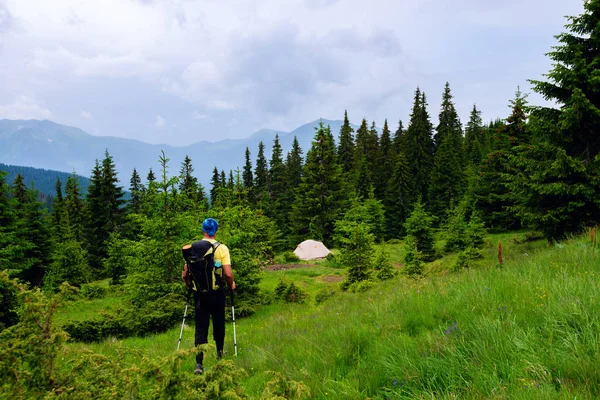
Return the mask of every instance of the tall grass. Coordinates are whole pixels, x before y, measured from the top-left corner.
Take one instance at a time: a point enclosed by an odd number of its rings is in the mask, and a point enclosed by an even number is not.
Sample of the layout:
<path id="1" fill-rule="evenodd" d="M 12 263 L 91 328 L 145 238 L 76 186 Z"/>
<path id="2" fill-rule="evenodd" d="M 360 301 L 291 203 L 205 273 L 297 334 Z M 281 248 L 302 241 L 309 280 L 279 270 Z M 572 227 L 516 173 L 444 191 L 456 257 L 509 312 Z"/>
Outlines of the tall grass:
<path id="1" fill-rule="evenodd" d="M 514 398 L 518 399 L 593 398 L 600 396 L 600 370 L 597 366 L 600 358 L 600 255 L 583 237 L 551 248 L 542 242 L 514 244 L 507 235 L 491 236 L 481 266 L 453 274 L 447 272 L 454 256 L 448 256 L 427 266 L 428 277 L 417 280 L 400 277 L 378 285 L 363 294 L 339 293 L 318 306 L 312 302 L 304 305 L 276 303 L 264 308 L 252 317 L 236 321 L 239 356 L 236 362 L 249 373 L 242 384 L 250 398 L 259 398 L 268 380 L 265 371 L 277 371 L 294 380 L 303 382 L 310 387 L 313 399 L 398 399 L 402 398 L 449 399 Z M 146 356 L 165 355 L 175 351 L 179 332 L 178 326 L 164 334 L 143 338 L 131 338 L 121 341 L 107 341 L 89 346 L 106 355 L 118 357 L 118 347 L 134 348 Z M 310 285 L 311 278 L 316 288 L 322 284 L 321 275 L 336 274 L 318 265 L 320 277 L 307 270 L 269 272 L 264 284 L 267 291 L 283 275 Z M 183 348 L 193 346 L 193 327 L 185 327 Z M 227 358 L 233 354 L 231 325 L 227 325 L 226 343 Z M 497 241 L 502 240 L 504 264 L 497 266 Z M 194 360 L 184 362 L 183 368 L 193 369 Z M 213 357 L 207 357 L 207 367 L 214 365 Z"/>

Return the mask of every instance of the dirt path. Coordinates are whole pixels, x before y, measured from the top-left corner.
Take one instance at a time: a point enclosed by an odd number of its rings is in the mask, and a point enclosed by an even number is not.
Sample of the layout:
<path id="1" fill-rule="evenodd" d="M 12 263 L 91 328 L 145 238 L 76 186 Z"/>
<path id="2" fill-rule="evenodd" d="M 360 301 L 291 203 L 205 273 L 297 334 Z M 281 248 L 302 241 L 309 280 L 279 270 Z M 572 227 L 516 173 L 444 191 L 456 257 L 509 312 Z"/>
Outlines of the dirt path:
<path id="1" fill-rule="evenodd" d="M 269 271 L 289 270 L 290 269 L 305 268 L 313 266 L 312 264 L 274 264 L 266 267 L 265 269 Z"/>

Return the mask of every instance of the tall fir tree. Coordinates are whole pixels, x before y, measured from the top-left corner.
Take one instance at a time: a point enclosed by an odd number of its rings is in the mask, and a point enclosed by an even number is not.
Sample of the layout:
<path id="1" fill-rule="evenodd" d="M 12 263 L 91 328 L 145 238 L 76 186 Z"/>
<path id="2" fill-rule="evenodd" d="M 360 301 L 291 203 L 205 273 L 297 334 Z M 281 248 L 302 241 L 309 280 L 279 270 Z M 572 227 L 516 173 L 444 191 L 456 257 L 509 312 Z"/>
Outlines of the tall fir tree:
<path id="1" fill-rule="evenodd" d="M 66 182 L 64 207 L 67 221 L 66 225 L 69 237 L 80 242 L 84 241 L 85 213 L 85 208 L 79 186 L 78 180 L 74 174 L 67 178 L 67 184 Z"/>
<path id="2" fill-rule="evenodd" d="M 470 115 L 470 119 L 465 130 L 465 155 L 468 167 L 476 167 L 480 165 L 483 158 L 486 147 L 486 144 L 484 143 L 485 133 L 481 116 L 481 112 L 477 109 L 476 105 L 474 105 Z"/>
<path id="3" fill-rule="evenodd" d="M 249 190 L 252 190 L 254 184 L 253 183 L 253 178 L 252 165 L 250 156 L 250 152 L 248 147 L 246 147 L 245 156 L 245 165 L 243 171 L 243 186 Z"/>
<path id="4" fill-rule="evenodd" d="M 293 206 L 291 218 L 292 230 L 294 234 L 290 236 L 291 242 L 296 243 L 309 237 L 329 244 L 332 238 L 335 220 L 345 211 L 339 208 L 342 201 L 341 178 L 341 167 L 338 163 L 335 151 L 335 145 L 327 128 L 320 122 L 307 157 L 303 172 L 302 180 L 299 186 Z"/>
<path id="5" fill-rule="evenodd" d="M 390 178 L 387 185 L 385 201 L 384 201 L 386 221 L 386 238 L 400 238 L 404 233 L 404 224 L 409 214 L 414 198 L 414 182 L 404 150 L 400 150 L 395 156 Z"/>
<path id="6" fill-rule="evenodd" d="M 386 190 L 390 174 L 393 168 L 393 153 L 391 135 L 388 125 L 387 119 L 386 118 L 379 141 L 375 178 L 373 183 L 375 192 L 375 197 L 383 202 L 386 195 Z"/>
<path id="7" fill-rule="evenodd" d="M 282 206 L 282 213 L 286 219 L 285 228 L 281 229 L 286 233 L 291 233 L 291 226 L 290 222 L 292 206 L 294 202 L 298 188 L 302 180 L 303 162 L 303 151 L 300 146 L 296 136 L 294 136 L 291 150 L 286 154 L 285 169 L 285 175 L 287 184 L 285 188 L 285 193 Z"/>
<path id="8" fill-rule="evenodd" d="M 436 147 L 429 189 L 428 204 L 429 209 L 438 222 L 444 221 L 452 201 L 458 202 L 464 190 L 465 182 L 463 146 L 462 127 L 453 102 L 449 84 L 446 83 L 442 99 L 439 121 L 436 131 L 435 140 Z"/>
<path id="9" fill-rule="evenodd" d="M 342 173 L 347 173 L 353 170 L 355 149 L 354 136 L 353 134 L 354 130 L 350 124 L 347 113 L 345 110 L 343 126 L 340 128 L 338 152 L 338 159 L 340 164 L 342 168 Z"/>
<path id="10" fill-rule="evenodd" d="M 286 219 L 284 203 L 286 200 L 286 188 L 288 184 L 285 165 L 283 161 L 283 151 L 279 139 L 279 135 L 277 134 L 274 141 L 272 151 L 272 156 L 269 163 L 270 167 L 269 170 L 270 192 L 271 203 L 268 215 L 277 221 L 278 225 L 281 226 L 285 223 Z"/>
<path id="11" fill-rule="evenodd" d="M 514 98 L 510 103 L 512 110 L 511 114 L 503 125 L 497 130 L 492 143 L 493 150 L 485 158 L 479 169 L 474 190 L 475 207 L 480 210 L 484 223 L 492 230 L 501 231 L 520 228 L 519 216 L 511 209 L 517 205 L 518 198 L 510 186 L 511 176 L 515 172 L 510 165 L 510 155 L 514 155 L 518 147 L 529 142 L 529 128 L 525 111 L 527 107 L 526 98 L 518 89 Z"/>
<path id="12" fill-rule="evenodd" d="M 18 173 L 13 183 L 13 195 L 17 202 L 16 204 L 17 206 L 25 204 L 27 200 L 27 188 L 24 182 L 24 177 L 19 173 Z"/>
<path id="13" fill-rule="evenodd" d="M 63 234 L 61 227 L 63 218 L 64 209 L 64 205 L 62 187 L 62 182 L 58 176 L 55 186 L 55 196 L 53 200 L 52 209 L 53 232 L 55 238 L 61 238 Z"/>
<path id="14" fill-rule="evenodd" d="M 179 179 L 179 192 L 182 198 L 181 207 L 183 211 L 188 211 L 196 209 L 198 205 L 198 202 L 203 200 L 203 195 L 199 195 L 199 186 L 198 179 L 193 175 L 194 169 L 190 157 L 186 155 L 181 165 Z"/>
<path id="15" fill-rule="evenodd" d="M 426 199 L 428 192 L 428 185 L 433 164 L 434 143 L 432 136 L 432 125 L 427 110 L 426 96 L 417 88 L 415 94 L 413 108 L 410 117 L 410 122 L 404 136 L 406 156 L 409 166 L 411 175 L 414 180 L 416 193 Z"/>
<path id="16" fill-rule="evenodd" d="M 398 128 L 397 129 L 394 134 L 392 141 L 392 153 L 394 157 L 397 154 L 401 151 L 405 151 L 404 147 L 405 145 L 404 141 L 405 135 L 405 133 L 402 120 L 399 120 Z"/>
<path id="17" fill-rule="evenodd" d="M 268 203 L 269 181 L 267 160 L 264 153 L 265 149 L 264 143 L 261 141 L 259 144 L 255 170 L 254 175 L 254 195 L 255 203 L 262 211 Z"/>
<path id="18" fill-rule="evenodd" d="M 134 167 L 130 180 L 129 193 L 130 191 L 131 198 L 129 202 L 129 210 L 134 213 L 140 213 L 142 191 L 142 187 L 141 178 L 137 171 Z"/>
<path id="19" fill-rule="evenodd" d="M 213 170 L 213 175 L 211 179 L 211 183 L 212 187 L 210 191 L 210 197 L 211 205 L 214 205 L 216 201 L 219 189 L 222 187 L 219 173 L 217 167 L 215 166 Z"/>

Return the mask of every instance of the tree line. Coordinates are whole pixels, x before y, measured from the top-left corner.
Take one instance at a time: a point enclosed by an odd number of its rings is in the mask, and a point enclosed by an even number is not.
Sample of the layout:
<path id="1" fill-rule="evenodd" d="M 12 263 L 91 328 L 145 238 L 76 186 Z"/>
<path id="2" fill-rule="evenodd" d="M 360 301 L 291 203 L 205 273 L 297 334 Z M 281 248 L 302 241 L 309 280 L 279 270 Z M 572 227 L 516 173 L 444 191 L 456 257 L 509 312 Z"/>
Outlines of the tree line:
<path id="1" fill-rule="evenodd" d="M 530 105 L 519 90 L 510 102 L 511 114 L 484 125 L 480 110 L 474 105 L 467 124 L 460 122 L 449 83 L 443 90 L 437 126 L 431 122 L 426 94 L 417 87 L 407 127 L 400 121 L 391 129 L 386 119 L 380 135 L 376 126 L 363 118 L 355 132 L 346 113 L 339 133 L 322 124 L 318 125 L 310 148 L 305 156 L 296 139 L 285 156 L 277 135 L 273 141 L 270 161 L 265 158 L 265 143 L 260 142 L 254 162 L 247 147 L 243 170 L 225 172 L 214 167 L 209 191 L 197 181 L 190 156 L 182 160 L 178 174 L 169 173 L 169 160 L 162 154 L 159 174 L 149 169 L 144 182 L 135 168 L 129 182 L 130 199 L 125 201 L 114 162 L 108 151 L 92 170 L 89 186 L 84 194 L 75 178 L 68 177 L 64 192 L 59 178 L 51 213 L 45 213 L 35 195 L 35 190 L 24 185 L 22 175 L 8 183 L 0 172 L 0 260 L 3 268 L 35 285 L 55 286 L 66 277 L 83 281 L 110 276 L 117 283 L 152 264 L 165 282 L 175 282 L 180 264 L 179 246 L 199 234 L 199 220 L 210 215 L 224 222 L 224 237 L 238 243 L 248 263 L 249 293 L 254 291 L 256 266 L 279 250 L 292 248 L 301 240 L 310 238 L 324 241 L 326 245 L 340 245 L 351 236 L 350 221 L 365 223 L 376 241 L 402 238 L 411 232 L 407 223 L 411 213 L 421 210 L 434 227 L 449 228 L 458 214 L 468 221 L 482 221 L 487 229 L 499 231 L 527 227 L 540 231 L 549 241 L 559 240 L 599 222 L 600 90 L 595 83 L 600 52 L 597 46 L 597 2 L 589 2 L 583 15 L 571 18 L 567 32 L 557 36 L 559 43 L 548 56 L 556 63 L 545 81 L 532 81 L 533 89 L 558 105 L 554 108 Z"/>

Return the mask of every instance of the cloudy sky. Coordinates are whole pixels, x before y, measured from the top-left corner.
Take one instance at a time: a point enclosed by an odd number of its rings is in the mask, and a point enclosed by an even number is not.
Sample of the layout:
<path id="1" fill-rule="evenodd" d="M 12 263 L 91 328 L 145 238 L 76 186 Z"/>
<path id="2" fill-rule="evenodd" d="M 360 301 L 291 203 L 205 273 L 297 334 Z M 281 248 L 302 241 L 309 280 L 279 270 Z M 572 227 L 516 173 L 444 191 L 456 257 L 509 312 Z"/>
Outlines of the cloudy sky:
<path id="1" fill-rule="evenodd" d="M 530 93 L 527 80 L 541 77 L 552 65 L 545 55 L 556 42 L 553 36 L 564 30 L 565 16 L 579 14 L 584 9 L 581 0 L 306 0 L 0 0 L 0 119 L 46 119 L 80 127 L 93 134 L 133 138 L 152 143 L 183 145 L 201 140 L 245 137 L 262 127 L 288 131 L 317 118 L 342 119 L 345 108 L 355 124 L 365 117 L 381 126 L 386 117 L 395 129 L 400 118 L 406 123 L 417 84 L 428 96 L 430 111 L 435 123 L 444 83 L 449 80 L 463 124 L 475 102 L 486 120 L 509 115 L 507 105 L 518 86 Z M 536 104 L 543 101 L 533 92 L 528 99 Z"/>

